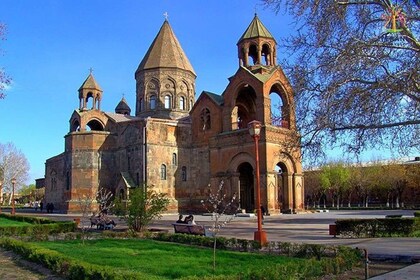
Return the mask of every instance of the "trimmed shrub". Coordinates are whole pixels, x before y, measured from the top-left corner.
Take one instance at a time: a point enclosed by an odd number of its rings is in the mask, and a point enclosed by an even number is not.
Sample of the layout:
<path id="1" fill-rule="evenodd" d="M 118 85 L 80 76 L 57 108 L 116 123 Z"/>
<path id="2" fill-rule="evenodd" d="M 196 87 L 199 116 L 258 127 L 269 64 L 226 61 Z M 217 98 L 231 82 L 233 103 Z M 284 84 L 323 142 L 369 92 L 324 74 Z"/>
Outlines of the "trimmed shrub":
<path id="1" fill-rule="evenodd" d="M 0 217 L 21 222 L 31 223 L 33 225 L 23 226 L 16 226 L 0 227 L 0 236 L 13 236 L 28 235 L 34 237 L 38 239 L 47 239 L 48 235 L 52 235 L 65 232 L 70 232 L 75 231 L 77 227 L 74 222 L 57 222 L 46 219 L 33 217 L 21 216 L 15 216 L 4 214 L 0 214 Z"/>
<path id="2" fill-rule="evenodd" d="M 338 220 L 335 222 L 337 226 L 337 234 L 350 237 L 388 237 L 393 236 L 406 237 L 410 236 L 416 230 L 414 218 L 384 218 L 382 219 L 352 219 Z"/>

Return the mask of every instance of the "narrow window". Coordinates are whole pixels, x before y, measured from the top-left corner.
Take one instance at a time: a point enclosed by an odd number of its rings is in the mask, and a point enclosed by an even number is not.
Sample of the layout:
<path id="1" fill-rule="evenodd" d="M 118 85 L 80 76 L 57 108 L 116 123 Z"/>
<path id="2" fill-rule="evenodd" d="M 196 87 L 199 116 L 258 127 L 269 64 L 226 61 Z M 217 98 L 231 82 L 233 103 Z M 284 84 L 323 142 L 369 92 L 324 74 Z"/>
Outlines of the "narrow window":
<path id="1" fill-rule="evenodd" d="M 150 97 L 150 109 L 154 110 L 156 107 L 156 95 L 155 97 L 154 95 Z"/>
<path id="2" fill-rule="evenodd" d="M 177 164 L 177 155 L 178 154 L 174 153 L 172 155 L 172 164 L 176 166 Z"/>
<path id="3" fill-rule="evenodd" d="M 210 113 L 209 109 L 205 108 L 201 111 L 200 117 L 201 121 L 201 126 L 203 131 L 211 129 L 211 120 Z"/>
<path id="4" fill-rule="evenodd" d="M 184 97 L 180 97 L 179 103 L 179 107 L 181 110 L 185 110 L 185 98 Z"/>
<path id="5" fill-rule="evenodd" d="M 162 164 L 161 167 L 161 180 L 166 180 L 166 165 Z"/>
<path id="6" fill-rule="evenodd" d="M 187 181 L 187 170 L 186 166 L 183 166 L 181 170 L 182 170 L 182 175 L 181 173 L 182 177 L 182 181 Z"/>
<path id="7" fill-rule="evenodd" d="M 164 103 L 165 109 L 170 109 L 171 107 L 171 97 L 168 95 L 167 94 L 164 98 Z"/>

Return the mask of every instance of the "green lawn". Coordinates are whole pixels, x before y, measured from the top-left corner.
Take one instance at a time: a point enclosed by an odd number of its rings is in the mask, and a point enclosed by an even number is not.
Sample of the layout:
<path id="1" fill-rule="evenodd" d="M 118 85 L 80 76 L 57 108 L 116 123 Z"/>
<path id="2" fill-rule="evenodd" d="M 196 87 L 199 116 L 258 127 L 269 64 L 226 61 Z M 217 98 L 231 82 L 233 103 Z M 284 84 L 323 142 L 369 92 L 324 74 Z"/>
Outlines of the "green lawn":
<path id="1" fill-rule="evenodd" d="M 0 227 L 12 227 L 10 226 L 16 227 L 20 227 L 29 226 L 33 225 L 33 224 L 26 222 L 17 221 L 1 217 L 0 218 Z"/>
<path id="2" fill-rule="evenodd" d="M 202 248 L 150 240 L 132 239 L 124 240 L 106 239 L 85 241 L 83 245 L 81 240 L 57 242 L 35 242 L 36 245 L 58 252 L 69 258 L 86 262 L 92 264 L 112 267 L 113 270 L 122 271 L 132 271 L 140 273 L 146 279 L 176 279 L 196 275 L 197 277 L 210 276 L 213 274 L 213 250 L 208 248 Z M 217 250 L 217 264 L 216 275 L 230 277 L 241 274 L 246 274 L 250 271 L 255 271 L 262 270 L 269 267 L 282 266 L 289 264 L 296 270 L 308 265 L 309 260 L 288 258 L 277 256 Z"/>

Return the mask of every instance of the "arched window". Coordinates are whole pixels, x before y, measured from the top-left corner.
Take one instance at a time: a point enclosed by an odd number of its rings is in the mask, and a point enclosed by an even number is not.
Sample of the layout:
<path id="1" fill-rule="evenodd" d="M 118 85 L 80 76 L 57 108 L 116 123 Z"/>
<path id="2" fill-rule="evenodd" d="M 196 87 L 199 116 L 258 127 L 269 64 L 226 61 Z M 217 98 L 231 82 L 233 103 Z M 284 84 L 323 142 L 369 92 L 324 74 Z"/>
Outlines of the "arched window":
<path id="1" fill-rule="evenodd" d="M 194 104 L 193 105 L 193 101 L 191 98 L 190 103 L 189 111 L 190 110 L 191 110 Z"/>
<path id="2" fill-rule="evenodd" d="M 150 95 L 150 109 L 154 110 L 156 107 L 156 96 L 152 95 L 151 97 Z"/>
<path id="3" fill-rule="evenodd" d="M 160 173 L 161 177 L 161 180 L 166 180 L 166 165 L 162 164 L 161 167 L 161 175 Z"/>
<path id="4" fill-rule="evenodd" d="M 104 129 L 103 125 L 102 124 L 102 123 L 97 120 L 94 119 L 92 120 L 87 123 L 87 127 L 86 127 L 88 131 L 103 131 Z"/>
<path id="5" fill-rule="evenodd" d="M 182 171 L 181 175 L 182 177 L 182 181 L 187 181 L 187 170 L 186 166 L 183 166 L 181 170 Z"/>
<path id="6" fill-rule="evenodd" d="M 180 97 L 179 102 L 179 109 L 184 110 L 185 110 L 185 99 L 184 97 Z"/>
<path id="7" fill-rule="evenodd" d="M 143 111 L 144 109 L 144 103 L 142 97 L 140 100 L 140 111 Z"/>
<path id="8" fill-rule="evenodd" d="M 200 116 L 202 131 L 211 129 L 211 121 L 210 112 L 208 108 L 204 108 L 201 112 Z"/>
<path id="9" fill-rule="evenodd" d="M 166 95 L 164 98 L 164 105 L 165 109 L 170 109 L 171 107 L 171 97 L 170 95 Z"/>
<path id="10" fill-rule="evenodd" d="M 125 198 L 124 195 L 124 189 L 120 189 L 119 193 L 119 197 L 120 199 L 124 199 Z"/>
<path id="11" fill-rule="evenodd" d="M 80 124 L 78 120 L 74 120 L 72 124 L 71 131 L 72 132 L 76 131 L 80 131 Z"/>
<path id="12" fill-rule="evenodd" d="M 176 166 L 177 164 L 177 155 L 178 154 L 174 153 L 172 155 L 172 164 Z"/>

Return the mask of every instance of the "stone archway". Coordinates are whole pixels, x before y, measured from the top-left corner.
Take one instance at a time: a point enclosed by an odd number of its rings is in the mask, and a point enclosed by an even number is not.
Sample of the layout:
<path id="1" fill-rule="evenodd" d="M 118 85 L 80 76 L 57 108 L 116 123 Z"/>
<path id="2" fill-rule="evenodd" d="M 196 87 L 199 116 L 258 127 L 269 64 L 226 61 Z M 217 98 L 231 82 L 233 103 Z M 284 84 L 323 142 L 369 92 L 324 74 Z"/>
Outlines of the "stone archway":
<path id="1" fill-rule="evenodd" d="M 237 171 L 239 174 L 239 201 L 241 209 L 251 213 L 255 210 L 254 187 L 254 170 L 252 166 L 248 162 L 244 162 L 239 165 Z"/>
<path id="2" fill-rule="evenodd" d="M 287 204 L 288 183 L 288 170 L 285 164 L 281 162 L 278 162 L 275 167 L 276 177 L 277 175 L 277 180 L 278 200 L 278 204 L 281 211 L 285 209 Z"/>

